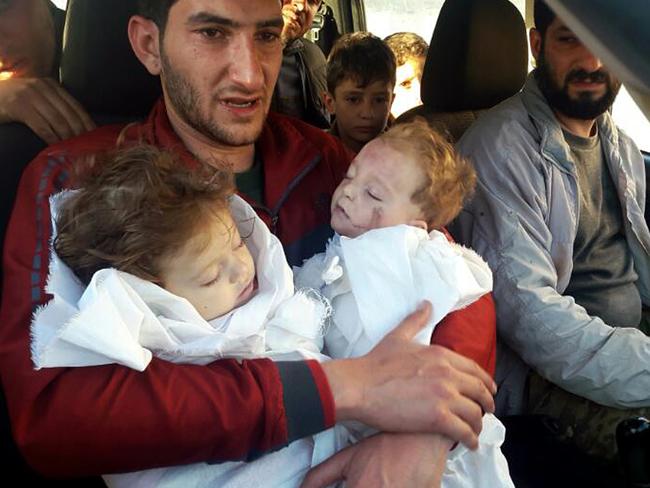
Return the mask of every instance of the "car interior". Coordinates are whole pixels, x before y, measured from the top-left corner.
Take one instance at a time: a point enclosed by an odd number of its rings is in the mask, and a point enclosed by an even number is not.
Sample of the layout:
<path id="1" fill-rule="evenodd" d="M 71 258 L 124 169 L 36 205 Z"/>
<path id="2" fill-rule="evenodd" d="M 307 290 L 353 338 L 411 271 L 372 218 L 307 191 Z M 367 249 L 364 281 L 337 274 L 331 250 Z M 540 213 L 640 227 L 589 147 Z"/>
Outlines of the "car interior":
<path id="1" fill-rule="evenodd" d="M 431 39 L 422 81 L 422 105 L 402 115 L 397 122 L 419 116 L 424 116 L 431 125 L 447 133 L 452 141 L 457 141 L 464 131 L 481 113 L 517 92 L 523 86 L 528 70 L 528 47 L 525 21 L 509 0 L 447 0 L 442 8 Z M 127 122 L 143 118 L 161 92 L 158 79 L 148 74 L 132 53 L 126 34 L 127 21 L 134 9 L 133 0 L 112 0 L 108 2 L 81 0 L 68 0 L 65 33 L 60 75 L 62 84 L 86 108 L 98 125 Z M 504 449 L 516 487 L 610 487 L 625 486 L 624 476 L 618 468 L 606 467 L 566 447 L 555 444 L 550 434 L 555 427 L 550 419 L 530 416 L 501 419 L 508 429 Z M 3 161 L 0 180 L 0 238 L 2 243 L 21 171 L 46 145 L 22 124 L 0 124 L 0 157 Z M 310 35 L 327 55 L 339 34 L 363 26 L 358 17 L 363 11 L 363 1 L 326 0 L 316 18 Z M 4 475 L 38 486 L 105 486 L 99 477 L 70 480 L 47 480 L 38 475 L 25 464 L 12 441 L 7 412 L 0 390 L 0 455 L 10 472 Z M 650 155 L 646 154 L 646 178 L 650 186 Z M 646 221 L 650 215 L 650 203 L 646 208 Z"/>

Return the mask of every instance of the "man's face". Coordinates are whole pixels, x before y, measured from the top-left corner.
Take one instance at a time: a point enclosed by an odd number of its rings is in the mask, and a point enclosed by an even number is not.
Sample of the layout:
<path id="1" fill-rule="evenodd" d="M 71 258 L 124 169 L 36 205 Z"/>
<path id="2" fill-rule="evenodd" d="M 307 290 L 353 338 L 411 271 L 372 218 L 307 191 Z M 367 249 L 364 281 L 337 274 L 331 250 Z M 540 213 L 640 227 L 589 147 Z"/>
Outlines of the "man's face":
<path id="1" fill-rule="evenodd" d="M 533 39 L 533 51 L 538 46 L 536 58 L 537 62 L 536 76 L 541 90 L 547 99 L 552 108 L 570 118 L 585 120 L 593 120 L 607 110 L 613 103 L 620 88 L 621 84 L 563 23 L 557 16 L 547 30 L 543 40 L 538 32 L 537 39 Z"/>
<path id="2" fill-rule="evenodd" d="M 396 84 L 394 92 L 394 98 L 391 110 L 391 114 L 396 118 L 408 110 L 422 104 L 420 96 L 421 80 L 424 59 L 412 58 L 396 68 Z"/>
<path id="3" fill-rule="evenodd" d="M 403 224 L 410 224 L 415 221 L 423 219 L 423 212 L 410 198 L 416 192 L 423 179 L 423 173 L 412 155 L 398 151 L 379 138 L 367 144 L 356 157 L 351 164 L 346 175 L 333 194 L 331 208 L 331 226 L 338 234 L 349 237 L 356 237 L 371 229 Z"/>
<path id="4" fill-rule="evenodd" d="M 268 111 L 281 64 L 282 48 L 280 37 L 283 24 L 279 2 L 274 0 L 179 0 L 171 7 L 161 46 L 161 80 L 168 108 L 178 117 L 214 144 L 230 146 L 244 146 L 252 144 L 258 138 Z"/>
<path id="5" fill-rule="evenodd" d="M 48 76 L 52 73 L 56 42 L 53 21 L 46 0 L 0 0 L 0 80 L 15 77 L 43 77 Z"/>
<path id="6" fill-rule="evenodd" d="M 283 6 L 283 10 L 289 9 L 293 14 L 290 21 L 288 17 L 284 20 L 292 23 L 289 38 L 294 39 L 303 36 L 310 28 L 321 4 L 323 0 L 282 0 Z"/>
<path id="7" fill-rule="evenodd" d="M 370 83 L 364 87 L 358 85 L 357 81 L 350 78 L 346 78 L 336 86 L 334 96 L 326 95 L 325 100 L 328 110 L 336 116 L 336 123 L 339 135 L 346 145 L 354 151 L 358 151 L 363 145 L 374 138 L 385 129 L 390 111 L 392 100 L 392 91 L 393 87 L 390 82 L 378 80 Z"/>

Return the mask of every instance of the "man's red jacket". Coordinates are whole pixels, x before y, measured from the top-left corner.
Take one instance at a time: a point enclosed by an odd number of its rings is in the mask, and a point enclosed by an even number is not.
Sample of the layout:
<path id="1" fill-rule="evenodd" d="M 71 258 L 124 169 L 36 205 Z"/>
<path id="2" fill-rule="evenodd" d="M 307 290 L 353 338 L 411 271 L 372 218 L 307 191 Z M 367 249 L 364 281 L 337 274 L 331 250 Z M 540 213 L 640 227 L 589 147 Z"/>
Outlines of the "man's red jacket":
<path id="1" fill-rule="evenodd" d="M 62 477 L 126 471 L 195 462 L 245 459 L 332 426 L 336 419 L 332 395 L 321 367 L 316 362 L 274 363 L 266 359 L 242 361 L 220 360 L 206 366 L 172 364 L 155 358 L 143 373 L 118 365 L 34 370 L 30 356 L 30 322 L 33 311 L 48 300 L 44 287 L 48 271 L 51 224 L 47 197 L 68 185 L 70 163 L 80 156 L 113 148 L 122 127 L 106 127 L 45 149 L 26 169 L 21 181 L 4 248 L 4 284 L 0 317 L 0 373 L 16 441 L 27 461 L 43 474 Z M 351 157 L 338 140 L 297 120 L 270 114 L 255 149 L 262 159 L 265 177 L 265 204 L 252 202 L 259 213 L 284 244 L 290 262 L 296 264 L 322 250 L 329 233 L 329 210 L 331 195 L 346 171 Z M 477 361 L 488 372 L 493 372 L 496 340 L 494 306 L 489 295 L 463 310 L 449 315 L 436 329 L 433 340 Z M 170 126 L 163 102 L 157 103 L 147 121 L 127 128 L 126 140 L 139 140 L 178 151 L 190 165 L 194 161 Z"/>

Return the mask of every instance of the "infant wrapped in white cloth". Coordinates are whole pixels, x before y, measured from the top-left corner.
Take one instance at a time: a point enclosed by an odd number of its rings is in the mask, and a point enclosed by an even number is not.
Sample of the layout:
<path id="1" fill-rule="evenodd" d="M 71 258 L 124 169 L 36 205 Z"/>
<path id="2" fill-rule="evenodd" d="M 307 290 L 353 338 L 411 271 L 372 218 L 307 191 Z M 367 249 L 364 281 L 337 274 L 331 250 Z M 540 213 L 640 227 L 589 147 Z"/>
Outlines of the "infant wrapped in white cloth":
<path id="1" fill-rule="evenodd" d="M 336 235 L 328 244 L 326 251 L 307 260 L 302 267 L 294 269 L 296 287 L 314 287 L 332 302 L 333 316 L 325 338 L 325 352 L 334 359 L 365 355 L 397 324 L 424 300 L 430 301 L 433 309 L 431 320 L 414 340 L 428 345 L 435 326 L 448 313 L 465 307 L 492 289 L 492 274 L 486 263 L 474 252 L 462 246 L 449 242 L 445 235 L 437 231 L 427 232 L 420 228 L 405 225 L 370 230 L 355 238 L 349 238 Z M 498 419 L 489 413 L 483 416 L 483 428 L 479 438 L 479 449 L 473 452 L 460 444 L 449 453 L 442 480 L 442 488 L 468 488 L 472 487 L 507 488 L 514 486 L 510 478 L 507 461 L 499 449 L 505 438 L 505 429 Z M 371 429 L 359 424 L 346 424 L 356 440 L 372 433 Z"/>

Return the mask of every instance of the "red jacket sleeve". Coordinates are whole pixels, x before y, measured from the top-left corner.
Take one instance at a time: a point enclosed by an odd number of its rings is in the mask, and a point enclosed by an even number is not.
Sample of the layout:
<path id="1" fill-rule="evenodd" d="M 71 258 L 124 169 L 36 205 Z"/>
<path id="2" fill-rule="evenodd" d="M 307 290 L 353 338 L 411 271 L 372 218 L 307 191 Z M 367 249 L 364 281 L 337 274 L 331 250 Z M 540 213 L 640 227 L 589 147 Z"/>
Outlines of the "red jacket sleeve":
<path id="1" fill-rule="evenodd" d="M 462 355 L 475 361 L 489 373 L 494 376 L 496 356 L 496 318 L 494 304 L 491 293 L 483 296 L 478 300 L 467 307 L 449 314 L 437 325 L 432 336 L 431 343 L 444 346 Z"/>
<path id="2" fill-rule="evenodd" d="M 476 362 L 494 377 L 496 358 L 496 315 L 494 302 L 491 293 L 485 295 L 464 309 L 453 312 L 448 315 L 436 326 L 430 343 L 444 346 Z M 451 235 L 443 229 L 448 239 L 453 242 Z"/>
<path id="3" fill-rule="evenodd" d="M 43 474 L 60 477 L 116 472 L 210 460 L 245 459 L 249 454 L 262 452 L 313 432 L 306 431 L 294 420 L 311 414 L 295 400 L 301 396 L 291 390 L 307 391 L 307 399 L 320 398 L 321 429 L 333 420 L 333 407 L 328 386 L 319 364 L 301 363 L 286 369 L 267 360 L 236 361 L 223 360 L 204 366 L 171 364 L 155 358 L 143 373 L 117 365 L 77 368 L 54 368 L 34 371 L 30 356 L 30 323 L 33 310 L 48 299 L 43 289 L 48 268 L 50 224 L 48 196 L 65 182 L 66 172 L 61 153 L 42 153 L 26 170 L 21 181 L 4 248 L 4 283 L 0 321 L 0 372 L 16 443 L 29 463 Z M 300 381 L 293 381 L 296 371 Z"/>

